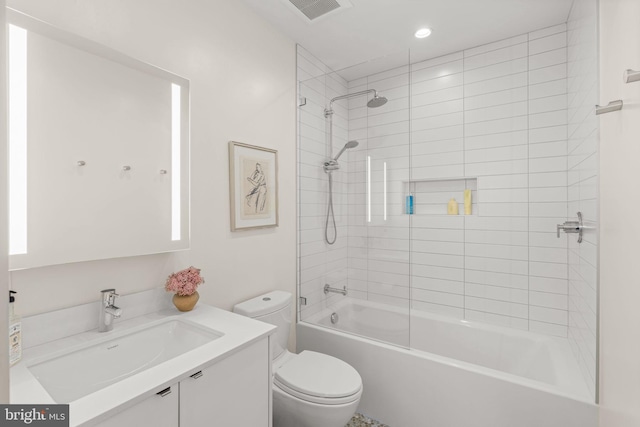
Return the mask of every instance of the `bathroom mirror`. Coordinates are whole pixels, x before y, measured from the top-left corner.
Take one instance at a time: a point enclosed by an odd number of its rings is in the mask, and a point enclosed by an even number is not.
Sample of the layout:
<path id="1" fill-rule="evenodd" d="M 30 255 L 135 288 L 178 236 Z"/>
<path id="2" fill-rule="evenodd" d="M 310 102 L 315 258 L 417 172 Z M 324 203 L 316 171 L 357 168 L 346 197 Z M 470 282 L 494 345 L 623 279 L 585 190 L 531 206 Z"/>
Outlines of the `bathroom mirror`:
<path id="1" fill-rule="evenodd" d="M 189 247 L 189 84 L 188 80 L 71 33 L 64 31 L 15 11 L 8 10 L 9 45 L 10 251 L 11 270 L 57 264 L 164 252 L 185 249 Z"/>

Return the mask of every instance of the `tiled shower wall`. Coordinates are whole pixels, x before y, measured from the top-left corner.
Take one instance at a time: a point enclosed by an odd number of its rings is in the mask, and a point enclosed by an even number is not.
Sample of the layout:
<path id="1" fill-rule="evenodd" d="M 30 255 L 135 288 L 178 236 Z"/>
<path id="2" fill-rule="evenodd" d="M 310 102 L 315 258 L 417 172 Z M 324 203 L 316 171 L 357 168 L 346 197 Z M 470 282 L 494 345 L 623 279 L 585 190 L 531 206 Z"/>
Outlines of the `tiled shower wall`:
<path id="1" fill-rule="evenodd" d="M 594 105 L 598 103 L 598 75 L 597 0 L 585 0 L 574 3 L 568 22 L 568 98 L 569 104 L 568 115 L 569 121 L 568 136 L 568 194 L 569 198 L 568 217 L 575 217 L 577 211 L 583 212 L 585 223 L 591 227 L 585 234 L 582 244 L 578 244 L 572 237 L 569 241 L 569 341 L 576 355 L 580 368 L 593 396 L 595 396 L 596 383 L 597 319 L 598 248 L 597 244 L 598 216 L 597 203 L 599 123 L 594 111 Z"/>
<path id="2" fill-rule="evenodd" d="M 352 296 L 463 318 L 567 337 L 568 301 L 567 235 L 556 238 L 556 225 L 567 220 L 567 32 L 564 24 L 482 46 L 352 81 L 348 85 L 350 92 L 374 88 L 389 98 L 389 104 L 377 109 L 367 109 L 362 101 L 350 100 L 349 119 L 349 139 L 358 139 L 362 145 L 352 153 L 355 160 L 349 175 L 349 287 Z M 476 203 L 471 216 L 464 215 L 446 216 L 447 202 L 453 197 L 461 204 L 465 187 L 471 189 Z M 409 191 L 415 195 L 415 215 L 404 215 L 404 200 Z M 371 220 L 367 218 L 366 174 L 371 173 Z M 384 206 L 383 165 L 386 169 L 387 220 L 382 219 Z"/>
<path id="3" fill-rule="evenodd" d="M 347 93 L 347 82 L 329 70 L 325 65 L 302 47 L 298 46 L 297 53 L 297 66 L 300 102 L 306 104 L 298 110 L 298 192 L 298 214 L 299 246 L 298 269 L 300 289 L 300 295 L 306 297 L 307 305 L 300 307 L 304 310 L 303 319 L 331 303 L 338 296 L 334 293 L 327 299 L 321 289 L 328 281 L 334 286 L 341 287 L 347 285 L 347 238 L 346 179 L 349 167 L 349 153 L 345 153 L 341 158 L 341 170 L 333 172 L 333 200 L 338 237 L 334 245 L 327 245 L 324 239 L 328 197 L 328 179 L 322 168 L 323 163 L 331 156 L 335 156 L 340 148 L 347 142 L 348 112 L 345 103 L 336 103 L 333 108 L 335 112 L 333 116 L 333 151 L 328 145 L 328 125 L 323 112 L 332 98 Z"/>
<path id="4" fill-rule="evenodd" d="M 298 46 L 299 93 L 307 104 L 299 109 L 299 294 L 307 299 L 299 315 L 304 319 L 342 297 L 322 294 L 324 283 L 337 287 L 348 286 L 351 297 L 561 336 L 568 337 L 590 389 L 595 396 L 597 300 L 597 240 L 595 231 L 587 232 L 580 246 L 573 235 L 555 236 L 555 225 L 575 217 L 575 212 L 582 211 L 587 224 L 597 230 L 598 123 L 592 110 L 597 100 L 597 1 L 575 2 L 568 23 L 347 82 L 304 49 Z M 341 157 L 342 170 L 335 173 L 334 200 L 339 237 L 333 247 L 324 243 L 324 226 L 328 196 L 327 177 L 320 165 L 352 138 L 361 144 Z M 333 96 L 374 88 L 390 99 L 386 105 L 375 109 L 365 108 L 365 97 L 335 103 L 333 150 L 329 152 L 327 123 L 323 111 Z M 472 215 L 463 215 L 463 189 L 472 189 L 473 205 Z M 453 196 L 459 204 L 460 216 L 446 216 L 446 204 Z M 414 215 L 405 214 L 405 198 L 410 192 L 415 198 Z"/>

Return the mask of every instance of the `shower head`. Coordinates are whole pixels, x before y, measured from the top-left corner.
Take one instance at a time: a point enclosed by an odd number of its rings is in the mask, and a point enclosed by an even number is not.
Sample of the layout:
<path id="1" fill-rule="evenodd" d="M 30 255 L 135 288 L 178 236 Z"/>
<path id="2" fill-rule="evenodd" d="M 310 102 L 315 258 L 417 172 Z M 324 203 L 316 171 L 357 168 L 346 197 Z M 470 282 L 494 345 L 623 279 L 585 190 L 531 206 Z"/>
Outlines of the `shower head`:
<path id="1" fill-rule="evenodd" d="M 346 149 L 349 149 L 357 147 L 359 145 L 358 141 L 354 140 L 350 141 L 348 141 L 345 145 L 334 158 L 333 160 L 335 161 L 339 160 L 338 159 L 343 153 Z"/>
<path id="2" fill-rule="evenodd" d="M 388 102 L 387 98 L 383 96 L 379 96 L 376 92 L 373 98 L 367 102 L 367 107 L 372 108 L 376 108 L 382 106 Z"/>
<path id="3" fill-rule="evenodd" d="M 332 106 L 334 102 L 339 100 L 346 99 L 367 94 L 373 93 L 373 97 L 367 103 L 368 108 L 376 108 L 386 104 L 387 98 L 383 96 L 379 95 L 375 89 L 369 89 L 349 94 L 338 96 L 334 98 L 330 101 L 329 107 L 324 110 L 324 114 L 326 118 L 330 118 L 334 113 Z"/>

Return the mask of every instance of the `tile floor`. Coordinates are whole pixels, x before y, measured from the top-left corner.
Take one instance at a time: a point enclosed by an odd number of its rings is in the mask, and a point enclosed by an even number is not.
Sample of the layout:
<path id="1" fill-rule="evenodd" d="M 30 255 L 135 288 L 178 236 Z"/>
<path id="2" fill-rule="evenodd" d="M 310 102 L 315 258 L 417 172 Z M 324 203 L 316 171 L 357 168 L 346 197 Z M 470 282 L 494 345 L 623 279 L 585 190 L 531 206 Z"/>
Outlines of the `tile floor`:
<path id="1" fill-rule="evenodd" d="M 356 413 L 349 423 L 344 427 L 390 427 L 377 421 L 369 418 L 361 414 Z"/>

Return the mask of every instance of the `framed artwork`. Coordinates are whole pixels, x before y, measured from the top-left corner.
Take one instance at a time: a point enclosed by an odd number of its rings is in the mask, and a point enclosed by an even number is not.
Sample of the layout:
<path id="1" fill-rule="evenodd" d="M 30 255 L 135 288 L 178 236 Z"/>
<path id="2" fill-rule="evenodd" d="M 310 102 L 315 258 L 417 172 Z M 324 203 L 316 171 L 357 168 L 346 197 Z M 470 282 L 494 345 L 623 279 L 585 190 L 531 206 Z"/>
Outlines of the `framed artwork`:
<path id="1" fill-rule="evenodd" d="M 278 173 L 277 156 L 276 150 L 230 141 L 229 148 L 231 231 L 245 230 L 278 226 L 278 186 L 277 177 Z"/>

